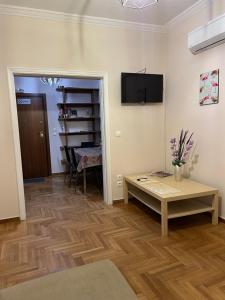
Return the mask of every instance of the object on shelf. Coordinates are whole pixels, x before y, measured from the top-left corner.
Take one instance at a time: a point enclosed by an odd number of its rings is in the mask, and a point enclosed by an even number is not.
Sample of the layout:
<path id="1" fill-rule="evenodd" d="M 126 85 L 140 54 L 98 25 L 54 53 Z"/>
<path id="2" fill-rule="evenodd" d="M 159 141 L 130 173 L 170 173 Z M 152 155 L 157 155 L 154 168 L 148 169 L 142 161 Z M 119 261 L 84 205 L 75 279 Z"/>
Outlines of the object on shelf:
<path id="1" fill-rule="evenodd" d="M 63 131 L 65 134 L 65 127 L 63 123 L 61 126 L 62 133 Z"/>
<path id="2" fill-rule="evenodd" d="M 157 172 L 153 172 L 149 175 L 151 176 L 155 176 L 161 178 L 167 177 L 172 175 L 173 174 L 163 171 L 155 171 Z"/>
<path id="3" fill-rule="evenodd" d="M 63 118 L 64 114 L 62 107 L 61 109 L 60 107 L 59 114 L 59 118 Z"/>
<path id="4" fill-rule="evenodd" d="M 76 109 L 72 109 L 70 110 L 71 112 L 71 117 L 77 117 L 78 115 L 78 113 Z"/>

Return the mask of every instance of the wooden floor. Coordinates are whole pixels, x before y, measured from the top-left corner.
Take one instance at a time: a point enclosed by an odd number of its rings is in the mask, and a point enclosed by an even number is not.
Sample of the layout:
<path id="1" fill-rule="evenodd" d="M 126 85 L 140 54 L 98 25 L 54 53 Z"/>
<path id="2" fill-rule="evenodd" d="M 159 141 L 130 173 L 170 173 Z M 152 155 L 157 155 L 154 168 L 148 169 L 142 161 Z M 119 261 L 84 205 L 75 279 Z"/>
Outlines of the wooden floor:
<path id="1" fill-rule="evenodd" d="M 98 191 L 93 189 L 90 195 L 84 196 L 74 193 L 74 189 L 64 187 L 62 178 L 53 178 L 44 183 L 29 184 L 25 187 L 28 220 L 21 223 L 17 221 L 4 222 L 0 224 L 0 288 L 6 287 L 50 273 L 104 259 L 111 259 L 119 268 L 138 296 L 139 300 L 154 299 L 225 299 L 225 224 L 221 223 L 217 227 L 210 224 L 211 219 L 206 214 L 170 221 L 170 235 L 166 238 L 161 238 L 160 221 L 158 217 L 134 202 L 128 205 L 118 204 L 113 207 L 105 206 Z"/>

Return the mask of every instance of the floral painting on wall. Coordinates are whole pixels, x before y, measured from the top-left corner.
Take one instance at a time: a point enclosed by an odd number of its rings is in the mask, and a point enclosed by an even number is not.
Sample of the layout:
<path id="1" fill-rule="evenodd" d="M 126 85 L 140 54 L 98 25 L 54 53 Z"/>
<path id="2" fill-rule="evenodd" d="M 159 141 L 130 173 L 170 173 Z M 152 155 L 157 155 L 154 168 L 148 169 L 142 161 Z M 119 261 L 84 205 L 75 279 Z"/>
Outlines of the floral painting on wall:
<path id="1" fill-rule="evenodd" d="M 211 72 L 204 73 L 200 75 L 200 105 L 204 105 L 215 104 L 219 103 L 219 69 L 218 69 Z"/>

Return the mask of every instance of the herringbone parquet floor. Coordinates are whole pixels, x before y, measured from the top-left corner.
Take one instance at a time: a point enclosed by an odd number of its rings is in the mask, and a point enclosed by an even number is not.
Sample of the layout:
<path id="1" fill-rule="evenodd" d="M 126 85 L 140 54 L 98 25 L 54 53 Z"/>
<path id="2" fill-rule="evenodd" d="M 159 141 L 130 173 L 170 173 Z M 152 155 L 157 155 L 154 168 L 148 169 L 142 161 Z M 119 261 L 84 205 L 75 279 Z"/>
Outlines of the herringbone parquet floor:
<path id="1" fill-rule="evenodd" d="M 104 259 L 111 259 L 119 268 L 138 296 L 138 300 L 157 299 L 225 299 L 225 224 L 221 223 L 217 226 L 211 226 L 209 215 L 194 216 L 172 221 L 170 225 L 170 235 L 166 238 L 161 237 L 159 218 L 134 202 L 128 205 L 118 204 L 113 207 L 105 206 L 98 192 L 94 190 L 87 197 L 74 193 L 74 190 L 64 186 L 62 179 L 57 177 L 35 185 L 26 185 L 26 198 L 28 218 L 26 222 L 9 221 L 0 224 L 0 288 L 5 287 L 50 273 Z"/>

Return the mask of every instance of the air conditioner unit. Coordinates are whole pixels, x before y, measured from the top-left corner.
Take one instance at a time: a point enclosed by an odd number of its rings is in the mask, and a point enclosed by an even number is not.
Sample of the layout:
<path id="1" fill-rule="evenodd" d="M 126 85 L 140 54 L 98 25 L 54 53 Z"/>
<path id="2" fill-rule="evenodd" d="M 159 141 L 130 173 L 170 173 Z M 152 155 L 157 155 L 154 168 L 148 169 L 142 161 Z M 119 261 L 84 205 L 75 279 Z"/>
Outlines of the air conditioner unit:
<path id="1" fill-rule="evenodd" d="M 223 43 L 225 43 L 225 15 L 223 15 L 211 21 L 205 26 L 196 29 L 188 34 L 188 46 L 190 50 L 193 54 L 197 54 L 210 48 L 214 47 Z"/>

